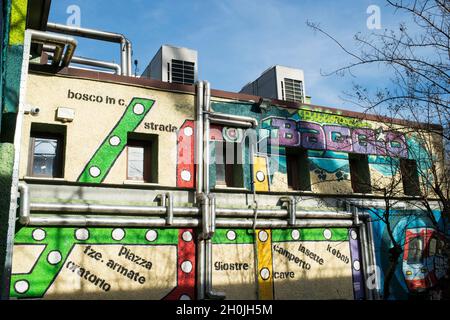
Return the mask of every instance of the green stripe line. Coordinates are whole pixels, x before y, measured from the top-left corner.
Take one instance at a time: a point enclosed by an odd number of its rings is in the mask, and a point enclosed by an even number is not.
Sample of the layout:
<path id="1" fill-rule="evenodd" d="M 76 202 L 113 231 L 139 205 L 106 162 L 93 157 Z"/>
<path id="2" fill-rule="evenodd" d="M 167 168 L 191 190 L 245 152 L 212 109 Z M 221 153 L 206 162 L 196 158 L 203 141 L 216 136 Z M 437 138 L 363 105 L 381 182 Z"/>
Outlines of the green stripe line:
<path id="1" fill-rule="evenodd" d="M 127 144 L 127 137 L 129 132 L 133 132 L 137 128 L 154 105 L 155 101 L 153 100 L 138 98 L 134 98 L 126 109 L 122 117 L 117 124 L 103 142 L 82 172 L 78 179 L 78 182 L 91 183 L 100 183 L 104 181 L 115 162 L 122 152 Z"/>
<path id="2" fill-rule="evenodd" d="M 253 244 L 254 242 L 254 235 L 253 230 L 249 229 L 217 229 L 214 235 L 212 240 L 214 245 L 215 244 Z M 234 231 L 235 240 L 230 240 L 227 236 L 227 235 L 230 231 L 232 235 Z"/>
<path id="3" fill-rule="evenodd" d="M 272 241 L 275 242 L 298 241 L 345 241 L 349 240 L 348 229 L 342 228 L 313 228 L 311 229 L 299 229 L 279 230 L 272 230 Z M 325 230 L 330 230 L 331 234 L 331 239 L 326 239 L 324 235 Z M 297 240 L 292 237 L 293 230 L 299 231 L 299 237 Z"/>

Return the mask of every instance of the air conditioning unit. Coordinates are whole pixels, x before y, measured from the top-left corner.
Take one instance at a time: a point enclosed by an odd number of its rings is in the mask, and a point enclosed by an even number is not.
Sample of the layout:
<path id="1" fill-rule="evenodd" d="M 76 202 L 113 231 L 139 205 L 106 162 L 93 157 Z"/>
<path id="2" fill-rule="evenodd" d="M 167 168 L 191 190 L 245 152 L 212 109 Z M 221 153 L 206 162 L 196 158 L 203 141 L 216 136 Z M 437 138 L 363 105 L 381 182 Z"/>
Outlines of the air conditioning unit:
<path id="1" fill-rule="evenodd" d="M 166 82 L 193 85 L 198 79 L 198 55 L 197 51 L 191 49 L 176 47 L 168 45 L 163 45 L 159 50 L 141 76 L 147 78 L 154 79 Z"/>
<path id="2" fill-rule="evenodd" d="M 309 103 L 309 97 L 306 96 L 305 89 L 304 72 L 301 70 L 278 65 L 270 68 L 264 72 L 254 81 L 249 83 L 241 89 L 240 93 L 243 93 L 260 96 L 264 98 L 268 98 L 301 103 Z"/>

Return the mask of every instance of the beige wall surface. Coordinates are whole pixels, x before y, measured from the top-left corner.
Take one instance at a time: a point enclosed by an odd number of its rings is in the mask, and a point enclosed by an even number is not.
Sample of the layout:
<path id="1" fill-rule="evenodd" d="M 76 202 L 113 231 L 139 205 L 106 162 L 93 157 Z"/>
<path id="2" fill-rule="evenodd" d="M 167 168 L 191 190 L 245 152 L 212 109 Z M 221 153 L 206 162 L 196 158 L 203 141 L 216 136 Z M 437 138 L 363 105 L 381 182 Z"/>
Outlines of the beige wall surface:
<path id="1" fill-rule="evenodd" d="M 186 120 L 194 120 L 194 96 L 189 94 L 182 94 L 155 90 L 127 85 L 107 83 L 98 81 L 60 77 L 30 74 L 28 80 L 26 104 L 31 107 L 41 108 L 37 115 L 25 114 L 21 147 L 20 178 L 27 176 L 29 151 L 29 138 L 32 123 L 38 123 L 60 125 L 66 126 L 67 134 L 64 173 L 64 180 L 75 182 L 91 158 L 107 136 L 121 118 L 126 108 L 133 98 L 154 99 L 155 104 L 134 132 L 158 135 L 158 184 L 165 186 L 176 186 L 177 133 L 149 129 L 145 127 L 145 122 L 180 128 Z M 122 152 L 104 181 L 105 183 L 122 184 L 127 180 L 126 157 L 126 152 Z M 65 123 L 56 120 L 56 110 L 61 107 L 74 109 L 75 116 L 73 121 Z M 77 100 L 71 97 L 77 93 L 82 95 L 86 93 L 88 99 L 98 100 L 103 102 Z M 115 103 L 107 103 L 111 98 L 115 99 Z"/>

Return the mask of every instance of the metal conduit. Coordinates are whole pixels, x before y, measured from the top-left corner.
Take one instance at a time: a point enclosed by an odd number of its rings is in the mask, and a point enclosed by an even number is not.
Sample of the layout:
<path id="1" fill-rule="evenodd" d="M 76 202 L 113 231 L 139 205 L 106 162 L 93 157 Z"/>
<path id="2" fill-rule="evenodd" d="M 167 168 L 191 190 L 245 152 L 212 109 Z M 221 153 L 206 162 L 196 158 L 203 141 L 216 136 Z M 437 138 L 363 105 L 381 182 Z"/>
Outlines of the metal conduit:
<path id="1" fill-rule="evenodd" d="M 68 67 L 74 54 L 75 50 L 77 46 L 77 41 L 70 37 L 50 33 L 29 29 L 27 30 L 31 35 L 32 42 L 44 44 L 49 44 L 54 45 L 58 48 L 58 45 L 62 45 L 67 46 L 62 63 L 61 67 Z M 52 63 L 56 66 L 59 66 L 60 61 L 62 57 L 60 54 L 58 49 L 56 49 L 55 54 L 55 59 Z"/>
<path id="2" fill-rule="evenodd" d="M 82 57 L 77 56 L 73 56 L 71 60 L 72 63 L 90 66 L 103 68 L 113 70 L 115 74 L 121 75 L 121 69 L 120 65 L 116 64 L 116 63 L 99 60 Z M 55 52 L 58 47 L 50 49 L 48 46 L 44 46 L 44 50 L 47 54 L 49 58 L 51 58 L 54 63 L 57 59 L 56 56 L 56 52 L 54 55 L 52 52 Z M 88 69 L 86 70 L 90 70 L 92 69 Z"/>
<path id="3" fill-rule="evenodd" d="M 121 56 L 121 63 L 122 75 L 131 76 L 132 74 L 132 57 L 131 59 L 132 51 L 132 46 L 130 41 L 122 34 L 102 31 L 98 30 L 76 27 L 53 23 L 48 22 L 47 25 L 47 30 L 53 32 L 93 39 L 98 40 L 111 42 L 120 44 Z"/>

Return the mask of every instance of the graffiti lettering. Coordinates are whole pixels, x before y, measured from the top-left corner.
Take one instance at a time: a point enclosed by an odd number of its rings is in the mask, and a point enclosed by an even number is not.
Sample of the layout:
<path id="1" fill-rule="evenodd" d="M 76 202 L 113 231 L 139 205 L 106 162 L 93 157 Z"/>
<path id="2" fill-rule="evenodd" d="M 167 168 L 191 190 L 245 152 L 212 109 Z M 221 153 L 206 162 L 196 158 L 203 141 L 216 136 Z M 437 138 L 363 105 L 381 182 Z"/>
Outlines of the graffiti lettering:
<path id="1" fill-rule="evenodd" d="M 291 119 L 277 118 L 268 118 L 263 121 L 270 126 L 265 128 L 271 131 L 269 143 L 283 147 L 302 147 L 306 149 L 325 150 L 364 154 L 368 154 L 404 158 L 408 157 L 407 145 L 404 135 L 398 132 L 378 130 L 366 128 L 358 128 L 352 129 L 346 126 L 334 125 L 321 125 L 316 123 L 304 121 L 295 121 Z"/>

